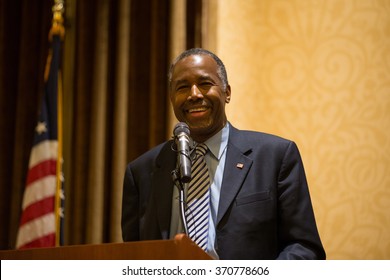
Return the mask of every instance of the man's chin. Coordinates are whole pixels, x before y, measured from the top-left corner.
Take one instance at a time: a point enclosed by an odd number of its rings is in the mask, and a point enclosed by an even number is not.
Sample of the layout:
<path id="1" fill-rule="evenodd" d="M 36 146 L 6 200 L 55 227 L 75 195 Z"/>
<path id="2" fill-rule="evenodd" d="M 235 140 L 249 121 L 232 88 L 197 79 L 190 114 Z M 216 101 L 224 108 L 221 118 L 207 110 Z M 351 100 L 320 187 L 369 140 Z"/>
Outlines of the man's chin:
<path id="1" fill-rule="evenodd" d="M 187 122 L 187 123 L 189 127 L 191 132 L 198 132 L 207 131 L 209 129 L 210 125 L 207 123 L 195 123 Z"/>
<path id="2" fill-rule="evenodd" d="M 210 131 L 210 127 L 212 127 L 208 124 L 199 124 L 199 123 L 195 125 L 190 125 L 192 124 L 188 123 L 190 131 L 190 136 L 194 138 L 194 140 L 200 136 L 203 137 L 201 136 L 207 135 Z"/>

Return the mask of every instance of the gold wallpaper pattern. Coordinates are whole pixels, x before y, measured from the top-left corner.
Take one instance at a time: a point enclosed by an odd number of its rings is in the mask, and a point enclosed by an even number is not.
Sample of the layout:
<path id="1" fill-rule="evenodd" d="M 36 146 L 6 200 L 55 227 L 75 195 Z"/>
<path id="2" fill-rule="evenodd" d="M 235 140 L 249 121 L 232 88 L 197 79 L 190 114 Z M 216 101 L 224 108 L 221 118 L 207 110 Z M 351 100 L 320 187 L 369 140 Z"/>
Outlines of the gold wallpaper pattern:
<path id="1" fill-rule="evenodd" d="M 294 140 L 299 146 L 305 167 L 320 234 L 329 259 L 390 259 L 390 0 L 217 0 L 215 50 L 226 64 L 232 91 L 232 102 L 227 107 L 229 120 L 237 127 L 268 132 Z"/>

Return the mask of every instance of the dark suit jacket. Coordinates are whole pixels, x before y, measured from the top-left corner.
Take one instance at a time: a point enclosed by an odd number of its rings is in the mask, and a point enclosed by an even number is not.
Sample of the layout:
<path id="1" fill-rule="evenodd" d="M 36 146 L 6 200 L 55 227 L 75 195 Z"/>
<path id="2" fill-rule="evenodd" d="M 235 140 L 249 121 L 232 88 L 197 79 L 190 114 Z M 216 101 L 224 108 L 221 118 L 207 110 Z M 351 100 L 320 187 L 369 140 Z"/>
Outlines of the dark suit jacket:
<path id="1" fill-rule="evenodd" d="M 325 259 L 325 254 L 317 229 L 303 166 L 299 152 L 295 143 L 272 135 L 256 132 L 238 130 L 231 126 L 227 149 L 226 160 L 217 217 L 216 236 L 215 246 L 220 259 Z M 176 153 L 171 150 L 172 140 L 154 148 L 127 165 L 124 181 L 122 219 L 122 233 L 124 241 L 163 239 L 169 239 L 173 185 L 171 173 L 176 164 Z"/>

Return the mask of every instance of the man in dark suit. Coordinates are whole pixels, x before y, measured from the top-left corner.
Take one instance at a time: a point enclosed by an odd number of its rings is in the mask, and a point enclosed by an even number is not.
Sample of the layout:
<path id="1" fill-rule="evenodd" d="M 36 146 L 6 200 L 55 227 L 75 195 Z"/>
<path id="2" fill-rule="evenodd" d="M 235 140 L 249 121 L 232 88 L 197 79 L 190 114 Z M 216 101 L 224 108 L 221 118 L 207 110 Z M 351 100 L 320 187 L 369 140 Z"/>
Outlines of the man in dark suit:
<path id="1" fill-rule="evenodd" d="M 223 259 L 326 259 L 317 229 L 302 161 L 297 147 L 294 142 L 264 133 L 238 130 L 228 122 L 225 112 L 225 105 L 230 102 L 231 90 L 223 63 L 215 54 L 203 49 L 191 49 L 181 54 L 171 65 L 169 76 L 170 99 L 177 119 L 189 126 L 191 138 L 197 143 L 207 144 L 207 153 L 205 157 L 210 178 L 209 197 L 209 214 L 206 251 L 213 257 Z M 122 218 L 122 233 L 124 241 L 159 239 L 167 239 L 182 231 L 183 226 L 180 222 L 178 210 L 177 190 L 172 181 L 171 171 L 177 167 L 177 152 L 173 151 L 173 141 L 171 140 L 152 149 L 129 164 L 126 170 L 124 182 Z"/>

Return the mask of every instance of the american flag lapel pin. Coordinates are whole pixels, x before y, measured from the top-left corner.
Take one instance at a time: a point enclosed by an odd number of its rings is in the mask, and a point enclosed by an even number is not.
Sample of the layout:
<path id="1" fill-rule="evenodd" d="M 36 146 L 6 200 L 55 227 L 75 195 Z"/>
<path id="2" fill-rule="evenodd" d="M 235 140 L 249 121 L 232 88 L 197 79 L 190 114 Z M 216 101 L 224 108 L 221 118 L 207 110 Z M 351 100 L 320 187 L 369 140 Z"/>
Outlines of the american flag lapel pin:
<path id="1" fill-rule="evenodd" d="M 242 169 L 244 166 L 244 164 L 242 163 L 237 163 L 236 167 L 240 169 Z"/>

